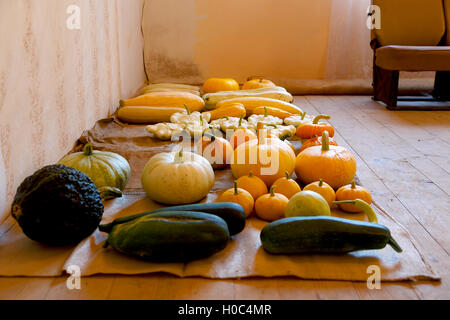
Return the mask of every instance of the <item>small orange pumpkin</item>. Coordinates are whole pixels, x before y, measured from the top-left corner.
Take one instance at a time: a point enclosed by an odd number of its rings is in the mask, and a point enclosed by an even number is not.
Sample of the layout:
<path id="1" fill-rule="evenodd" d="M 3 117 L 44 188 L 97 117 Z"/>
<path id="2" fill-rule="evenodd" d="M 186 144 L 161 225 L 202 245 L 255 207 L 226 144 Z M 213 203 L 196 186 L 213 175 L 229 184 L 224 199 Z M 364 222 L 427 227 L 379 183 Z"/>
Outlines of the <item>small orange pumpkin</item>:
<path id="1" fill-rule="evenodd" d="M 243 189 L 237 187 L 237 181 L 234 181 L 234 187 L 225 191 L 217 198 L 216 202 L 222 203 L 231 202 L 236 203 L 242 206 L 244 210 L 246 217 L 249 217 L 253 210 L 254 206 L 254 200 L 250 193 Z"/>
<path id="2" fill-rule="evenodd" d="M 337 190 L 336 195 L 336 199 L 337 201 L 361 199 L 370 204 L 372 203 L 372 199 L 371 194 L 367 189 L 361 186 L 356 185 L 355 181 L 352 181 L 351 184 L 343 186 Z M 340 208 L 344 211 L 352 213 L 359 213 L 364 211 L 353 204 L 342 203 L 344 204 L 338 204 Z"/>
<path id="3" fill-rule="evenodd" d="M 262 195 L 256 200 L 255 205 L 255 212 L 258 217 L 263 220 L 270 221 L 274 221 L 285 217 L 285 210 L 289 201 L 287 197 L 280 193 L 274 193 L 275 186 L 272 186 L 269 194 Z"/>
<path id="4" fill-rule="evenodd" d="M 321 181 L 317 181 L 305 186 L 303 190 L 308 190 L 316 192 L 323 196 L 328 203 L 331 209 L 333 202 L 334 201 L 336 200 L 336 196 L 335 192 L 331 186 L 326 183 L 321 179 L 319 180 Z"/>
<path id="5" fill-rule="evenodd" d="M 276 85 L 271 81 L 266 79 L 249 77 L 242 87 L 242 90 L 256 89 L 268 87 L 275 87 Z"/>
<path id="6" fill-rule="evenodd" d="M 333 137 L 334 135 L 334 129 L 330 124 L 323 122 L 319 122 L 319 120 L 324 119 L 330 119 L 331 117 L 327 115 L 319 115 L 314 118 L 314 119 L 312 123 L 307 123 L 300 125 L 297 129 L 296 135 L 304 139 L 309 139 L 313 137 L 314 136 L 321 136 L 324 131 L 328 131 L 329 137 Z"/>
<path id="7" fill-rule="evenodd" d="M 233 151 L 231 144 L 226 139 L 216 136 L 212 134 L 206 134 L 198 142 L 197 147 L 197 151 L 205 158 L 209 161 L 214 169 L 221 169 L 229 167 L 231 158 Z"/>
<path id="8" fill-rule="evenodd" d="M 259 177 L 252 175 L 254 174 L 250 171 L 248 175 L 240 177 L 241 178 L 237 179 L 237 183 L 238 187 L 243 189 L 247 191 L 252 195 L 253 199 L 257 199 L 258 198 L 262 195 L 268 193 L 268 190 L 266 184 Z"/>
<path id="9" fill-rule="evenodd" d="M 320 135 L 321 136 L 316 136 L 303 142 L 302 145 L 302 146 L 299 151 L 301 152 L 302 151 L 310 147 L 317 146 L 321 146 L 322 144 L 322 136 Z M 331 145 L 338 146 L 337 142 L 332 138 L 329 138 L 329 144 Z"/>
<path id="10" fill-rule="evenodd" d="M 286 176 L 275 181 L 272 187 L 276 187 L 277 193 L 283 194 L 285 196 L 289 199 L 294 195 L 302 190 L 301 189 L 301 188 L 295 180 L 291 179 L 289 172 L 285 172 Z"/>
<path id="11" fill-rule="evenodd" d="M 328 133 L 326 130 L 322 135 L 322 146 L 317 146 L 308 148 L 301 152 L 296 158 L 295 171 L 298 179 L 305 184 L 309 184 L 322 179 L 329 184 L 332 188 L 336 189 L 351 182 L 353 180 L 356 173 L 356 160 L 352 153 L 344 147 L 338 146 L 330 146 L 329 143 Z"/>
<path id="12" fill-rule="evenodd" d="M 242 121 L 244 117 L 242 115 L 241 117 L 238 126 L 240 127 L 239 128 L 235 130 L 233 134 L 230 139 L 230 142 L 233 148 L 234 149 L 235 149 L 240 145 L 249 141 L 254 140 L 258 140 L 258 138 L 256 134 L 252 131 L 246 128 L 242 127 L 241 128 Z"/>

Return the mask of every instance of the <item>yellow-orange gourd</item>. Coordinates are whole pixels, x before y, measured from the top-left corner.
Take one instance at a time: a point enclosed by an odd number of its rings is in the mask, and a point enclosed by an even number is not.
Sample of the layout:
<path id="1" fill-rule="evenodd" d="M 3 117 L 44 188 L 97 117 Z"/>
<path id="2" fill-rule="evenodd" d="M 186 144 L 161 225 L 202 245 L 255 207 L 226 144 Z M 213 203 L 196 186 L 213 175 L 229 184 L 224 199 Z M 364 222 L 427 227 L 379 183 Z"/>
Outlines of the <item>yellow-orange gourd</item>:
<path id="1" fill-rule="evenodd" d="M 210 78 L 204 82 L 202 89 L 204 93 L 213 93 L 221 91 L 229 91 L 240 90 L 239 85 L 237 81 L 233 79 L 229 78 Z"/>
<path id="2" fill-rule="evenodd" d="M 249 77 L 245 83 L 243 84 L 242 89 L 243 90 L 255 89 L 269 87 L 274 87 L 277 85 L 271 81 L 266 79 L 258 78 L 260 79 Z"/>
<path id="3" fill-rule="evenodd" d="M 343 147 L 337 146 L 330 146 L 328 142 L 329 141 L 328 132 L 325 131 L 322 135 L 322 146 L 317 146 L 308 148 L 301 152 L 297 157 L 295 167 L 296 177 L 305 184 L 308 184 L 320 180 L 321 178 L 326 182 L 334 189 L 340 188 L 342 186 L 348 184 L 354 179 L 356 172 L 356 161 L 352 153 Z"/>
<path id="4" fill-rule="evenodd" d="M 285 176 L 286 170 L 290 175 L 294 171 L 295 165 L 295 154 L 287 144 L 278 139 L 260 139 L 259 141 L 255 140 L 252 140 L 241 145 L 234 151 L 231 162 L 231 167 L 233 175 L 236 178 L 247 175 L 251 172 L 263 180 L 267 186 L 271 186 L 277 179 Z"/>
<path id="5" fill-rule="evenodd" d="M 255 205 L 255 212 L 258 217 L 263 220 L 268 221 L 273 221 L 281 219 L 285 217 L 285 210 L 289 201 L 287 197 L 280 193 L 275 193 L 274 191 L 275 187 L 271 187 L 270 193 L 261 196 L 256 200 Z"/>
<path id="6" fill-rule="evenodd" d="M 272 186 L 276 188 L 277 192 L 277 193 L 282 194 L 288 198 L 289 199 L 294 195 L 302 190 L 301 189 L 301 188 L 296 181 L 291 178 L 288 172 L 285 172 L 286 176 L 281 178 L 277 179 Z"/>
<path id="7" fill-rule="evenodd" d="M 249 217 L 253 210 L 254 206 L 254 200 L 250 193 L 243 189 L 237 187 L 237 181 L 234 182 L 234 187 L 225 191 L 217 198 L 216 202 L 224 203 L 229 202 L 237 203 L 243 207 L 246 217 Z"/>
<path id="8" fill-rule="evenodd" d="M 343 186 L 337 190 L 336 195 L 336 200 L 338 201 L 359 199 L 363 200 L 369 204 L 373 203 L 372 202 L 372 198 L 370 192 L 365 188 L 361 186 L 357 186 L 353 180 L 351 184 Z M 353 204 L 338 204 L 340 208 L 344 211 L 348 212 L 355 213 L 363 212 L 364 211 Z"/>
<path id="9" fill-rule="evenodd" d="M 258 177 L 254 176 L 252 172 L 251 171 L 248 175 L 240 177 L 241 178 L 237 179 L 237 183 L 238 187 L 244 189 L 250 193 L 254 199 L 256 199 L 260 197 L 260 196 L 268 193 L 268 189 L 265 183 Z"/>
<path id="10" fill-rule="evenodd" d="M 326 183 L 321 179 L 318 181 L 312 183 L 305 186 L 303 190 L 307 190 L 316 192 L 323 196 L 328 203 L 331 209 L 333 202 L 334 201 L 336 200 L 336 196 L 335 192 L 331 186 Z"/>

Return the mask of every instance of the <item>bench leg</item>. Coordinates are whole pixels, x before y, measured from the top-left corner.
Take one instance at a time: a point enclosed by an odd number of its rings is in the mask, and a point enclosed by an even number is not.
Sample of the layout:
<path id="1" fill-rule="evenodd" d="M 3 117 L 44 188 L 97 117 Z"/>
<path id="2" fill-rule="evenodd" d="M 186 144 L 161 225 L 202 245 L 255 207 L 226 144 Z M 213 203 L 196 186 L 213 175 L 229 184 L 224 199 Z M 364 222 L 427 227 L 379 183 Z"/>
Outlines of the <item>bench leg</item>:
<path id="1" fill-rule="evenodd" d="M 436 71 L 435 81 L 434 85 L 433 96 L 436 100 L 445 101 L 450 101 L 450 72 L 448 71 L 438 71 L 437 73 Z"/>
<path id="2" fill-rule="evenodd" d="M 374 100 L 378 100 L 384 102 L 389 110 L 396 110 L 397 102 L 398 91 L 399 77 L 399 71 L 393 70 L 386 70 L 379 67 L 375 65 L 374 68 L 373 80 L 374 94 Z"/>

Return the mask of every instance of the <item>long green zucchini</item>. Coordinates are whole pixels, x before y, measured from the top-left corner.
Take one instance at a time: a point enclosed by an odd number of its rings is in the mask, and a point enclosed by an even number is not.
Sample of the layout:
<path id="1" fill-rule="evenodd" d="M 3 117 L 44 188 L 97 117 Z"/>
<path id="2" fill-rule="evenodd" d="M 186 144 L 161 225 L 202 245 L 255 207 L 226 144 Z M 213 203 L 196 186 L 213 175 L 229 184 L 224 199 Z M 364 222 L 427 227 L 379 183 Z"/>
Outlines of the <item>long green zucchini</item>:
<path id="1" fill-rule="evenodd" d="M 99 230 L 103 232 L 110 232 L 115 225 L 124 223 L 147 215 L 168 211 L 189 211 L 209 213 L 217 216 L 223 219 L 227 223 L 230 235 L 234 235 L 242 231 L 245 226 L 245 213 L 243 207 L 235 203 L 203 203 L 201 204 L 183 205 L 157 209 L 152 211 L 145 212 L 129 216 L 118 218 L 110 223 L 100 225 Z"/>
<path id="2" fill-rule="evenodd" d="M 267 252 L 275 254 L 327 253 L 345 253 L 359 250 L 382 249 L 388 244 L 397 252 L 403 251 L 392 237 L 388 228 L 379 224 L 345 219 L 333 217 L 320 217 L 295 217 L 282 219 L 271 223 L 265 226 L 260 235 L 261 240 L 263 247 Z"/>
<path id="3" fill-rule="evenodd" d="M 197 212 L 167 211 L 144 216 L 124 223 L 113 226 L 105 243 L 105 248 L 109 245 L 119 252 L 142 259 L 157 262 L 184 262 L 207 257 L 222 250 L 226 247 L 229 240 L 229 233 L 227 225 L 225 221 L 219 217 L 210 214 Z"/>

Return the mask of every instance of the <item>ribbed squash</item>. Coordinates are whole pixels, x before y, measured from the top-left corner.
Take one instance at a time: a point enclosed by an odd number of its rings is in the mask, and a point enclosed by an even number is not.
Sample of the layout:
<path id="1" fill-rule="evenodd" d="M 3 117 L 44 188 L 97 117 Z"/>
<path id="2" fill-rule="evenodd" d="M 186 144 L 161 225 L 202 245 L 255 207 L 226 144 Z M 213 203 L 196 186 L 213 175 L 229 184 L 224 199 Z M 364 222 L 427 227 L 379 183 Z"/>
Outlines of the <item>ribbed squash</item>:
<path id="1" fill-rule="evenodd" d="M 149 123 L 170 122 L 170 118 L 173 114 L 178 113 L 186 113 L 186 110 L 183 108 L 175 107 L 139 106 L 128 106 L 120 108 L 117 112 L 118 119 L 124 122 L 131 123 L 135 123 L 140 124 Z"/>
<path id="2" fill-rule="evenodd" d="M 62 158 L 58 163 L 78 170 L 88 175 L 100 191 L 105 198 L 110 198 L 110 196 L 105 197 L 104 194 L 120 196 L 127 183 L 131 173 L 131 169 L 127 160 L 119 154 L 111 152 L 93 150 L 92 145 L 89 143 L 84 146 L 84 151 L 70 154 Z"/>
<path id="3" fill-rule="evenodd" d="M 275 99 L 270 98 L 256 97 L 243 97 L 241 98 L 236 98 L 220 101 L 222 102 L 217 103 L 216 107 L 219 108 L 231 104 L 235 103 L 239 103 L 243 104 L 246 109 L 248 115 L 252 115 L 255 109 L 259 107 L 272 107 L 277 108 L 289 113 L 294 114 L 299 114 L 297 115 L 303 114 L 303 110 L 299 107 L 291 103 Z"/>
<path id="4" fill-rule="evenodd" d="M 242 104 L 238 103 L 233 103 L 235 104 L 230 104 L 220 108 L 211 111 L 205 112 L 203 113 L 208 113 L 210 114 L 210 118 L 211 120 L 215 120 L 220 119 L 226 117 L 235 117 L 239 118 L 247 116 L 246 115 L 246 110 L 244 106 Z"/>
<path id="5" fill-rule="evenodd" d="M 123 107 L 128 106 L 144 106 L 167 107 L 175 107 L 184 108 L 185 105 L 189 108 L 191 112 L 200 111 L 204 106 L 204 102 L 202 98 L 196 95 L 191 93 L 179 92 L 154 92 L 147 94 L 143 95 L 127 100 L 121 100 L 119 104 Z"/>

